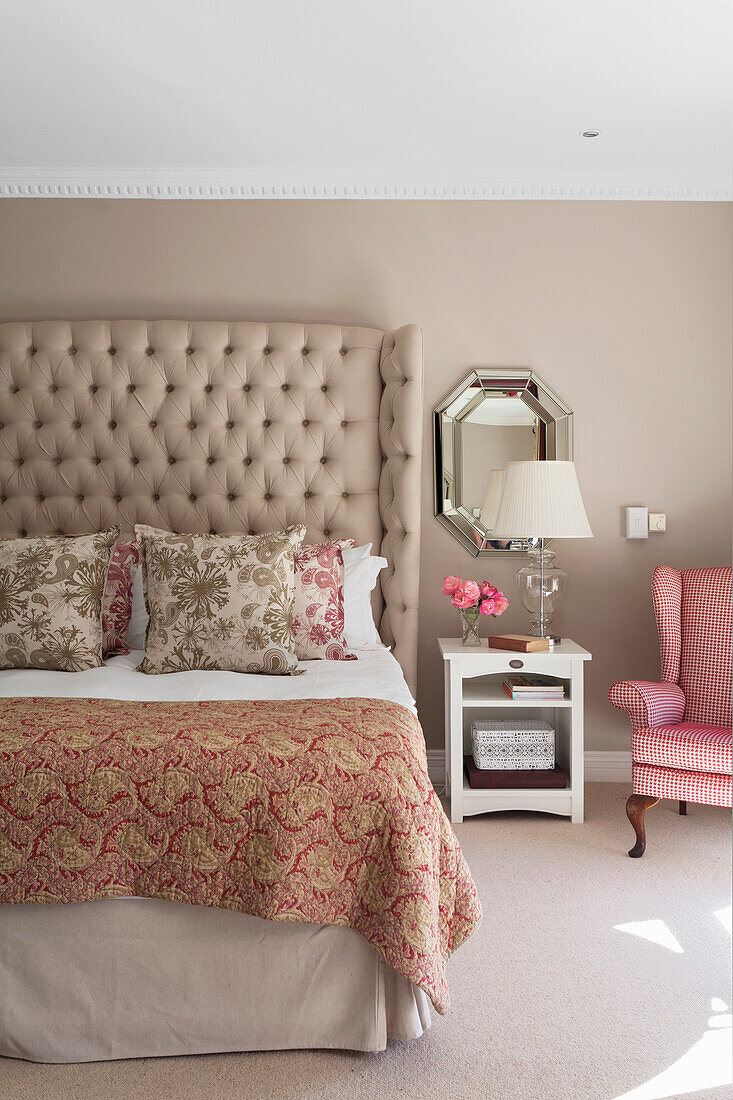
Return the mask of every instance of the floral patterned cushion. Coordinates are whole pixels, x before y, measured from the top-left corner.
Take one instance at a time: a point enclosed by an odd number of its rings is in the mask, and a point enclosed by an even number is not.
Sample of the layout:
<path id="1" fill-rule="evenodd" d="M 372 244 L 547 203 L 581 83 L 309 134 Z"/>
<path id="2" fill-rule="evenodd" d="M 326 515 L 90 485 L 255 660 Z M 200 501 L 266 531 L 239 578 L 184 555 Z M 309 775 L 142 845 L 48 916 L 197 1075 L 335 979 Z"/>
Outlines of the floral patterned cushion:
<path id="1" fill-rule="evenodd" d="M 342 549 L 354 547 L 354 540 L 341 540 L 303 546 L 295 555 L 295 585 L 293 609 L 293 634 L 296 655 L 300 660 L 321 659 L 335 660 L 356 659 L 355 655 L 348 652 L 344 639 L 343 567 Z"/>
<path id="2" fill-rule="evenodd" d="M 144 526 L 136 526 L 146 605 L 150 619 L 146 634 L 145 658 L 138 667 L 141 672 L 155 674 L 197 669 L 290 674 L 297 668 L 292 632 L 294 553 L 302 543 L 306 527 L 297 525 L 280 532 L 252 536 L 178 535 Z"/>
<path id="3" fill-rule="evenodd" d="M 98 533 L 73 537 L 41 537 L 1 540 L 0 545 L 0 668 L 39 668 L 73 672 L 102 665 L 102 639 L 101 606 L 111 555 L 119 534 L 119 526 Z"/>
<path id="4" fill-rule="evenodd" d="M 131 651 L 126 638 L 132 615 L 132 589 L 133 571 L 139 560 L 137 542 L 118 542 L 114 548 L 107 576 L 102 605 L 103 657 L 127 654 Z"/>

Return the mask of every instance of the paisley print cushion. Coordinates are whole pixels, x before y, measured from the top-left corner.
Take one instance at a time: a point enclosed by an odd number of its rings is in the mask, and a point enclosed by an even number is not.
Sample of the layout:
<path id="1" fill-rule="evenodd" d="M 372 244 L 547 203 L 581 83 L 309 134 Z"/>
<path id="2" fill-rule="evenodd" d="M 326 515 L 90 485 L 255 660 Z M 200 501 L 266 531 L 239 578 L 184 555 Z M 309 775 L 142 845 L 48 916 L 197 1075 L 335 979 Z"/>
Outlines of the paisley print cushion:
<path id="1" fill-rule="evenodd" d="M 137 542 L 118 542 L 114 548 L 107 576 L 102 605 L 103 658 L 130 653 L 126 638 L 132 614 L 132 589 L 133 571 L 139 561 Z"/>
<path id="2" fill-rule="evenodd" d="M 112 527 L 100 533 L 71 537 L 41 537 L 1 540 L 0 545 L 0 668 L 39 668 L 70 672 L 82 671 L 102 664 L 102 639 L 101 604 L 112 551 L 119 535 L 120 527 Z"/>
<path id="3" fill-rule="evenodd" d="M 355 655 L 348 652 L 344 639 L 343 549 L 354 547 L 354 540 L 342 540 L 304 546 L 294 555 L 295 581 L 293 611 L 293 634 L 296 655 L 299 660 L 324 659 L 335 660 L 356 659 Z"/>
<path id="4" fill-rule="evenodd" d="M 480 923 L 481 907 L 460 847 L 429 779 L 424 740 L 418 719 L 406 708 L 384 700 L 359 698 L 322 700 L 154 702 L 72 699 L 0 699 L 0 903 L 67 903 L 132 895 L 234 910 L 268 919 L 350 927 L 362 934 L 391 967 L 429 994 L 439 1013 L 447 1009 L 446 960 Z"/>
<path id="5" fill-rule="evenodd" d="M 297 667 L 292 632 L 294 553 L 302 543 L 306 527 L 297 524 L 281 532 L 250 536 L 178 535 L 139 525 L 136 530 L 149 621 L 146 634 L 145 658 L 138 667 L 141 672 L 155 674 L 195 669 L 280 674 L 293 673 Z"/>

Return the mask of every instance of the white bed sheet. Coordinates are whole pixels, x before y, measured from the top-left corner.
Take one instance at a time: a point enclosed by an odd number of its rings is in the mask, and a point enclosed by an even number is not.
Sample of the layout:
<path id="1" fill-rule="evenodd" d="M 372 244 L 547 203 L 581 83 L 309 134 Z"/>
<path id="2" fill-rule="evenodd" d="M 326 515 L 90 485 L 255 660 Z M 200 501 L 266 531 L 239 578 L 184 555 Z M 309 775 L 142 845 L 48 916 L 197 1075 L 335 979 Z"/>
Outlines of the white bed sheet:
<path id="1" fill-rule="evenodd" d="M 398 663 L 390 651 L 385 648 L 361 652 L 357 661 L 305 661 L 298 664 L 304 675 L 278 676 L 221 671 L 193 671 L 160 675 L 147 675 L 135 671 L 143 656 L 142 651 L 133 651 L 129 655 L 110 658 L 104 666 L 76 673 L 28 669 L 12 669 L 0 671 L 0 697 L 61 697 L 175 701 L 218 700 L 273 700 L 363 697 L 388 700 L 401 704 L 415 712 L 415 704 Z"/>

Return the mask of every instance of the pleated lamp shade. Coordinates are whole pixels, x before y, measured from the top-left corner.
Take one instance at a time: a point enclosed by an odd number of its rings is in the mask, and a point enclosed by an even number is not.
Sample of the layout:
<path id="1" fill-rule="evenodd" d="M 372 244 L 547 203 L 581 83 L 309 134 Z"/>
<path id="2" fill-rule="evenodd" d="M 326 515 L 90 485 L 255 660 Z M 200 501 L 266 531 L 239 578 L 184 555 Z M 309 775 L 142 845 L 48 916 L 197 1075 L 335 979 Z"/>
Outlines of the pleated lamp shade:
<path id="1" fill-rule="evenodd" d="M 493 531 L 502 491 L 504 469 L 494 469 L 490 471 L 484 503 L 480 515 L 480 521 L 487 531 Z"/>
<path id="2" fill-rule="evenodd" d="M 502 493 L 492 533 L 497 538 L 574 538 L 593 537 L 583 504 L 573 461 L 524 461 L 509 463 L 504 471 Z"/>

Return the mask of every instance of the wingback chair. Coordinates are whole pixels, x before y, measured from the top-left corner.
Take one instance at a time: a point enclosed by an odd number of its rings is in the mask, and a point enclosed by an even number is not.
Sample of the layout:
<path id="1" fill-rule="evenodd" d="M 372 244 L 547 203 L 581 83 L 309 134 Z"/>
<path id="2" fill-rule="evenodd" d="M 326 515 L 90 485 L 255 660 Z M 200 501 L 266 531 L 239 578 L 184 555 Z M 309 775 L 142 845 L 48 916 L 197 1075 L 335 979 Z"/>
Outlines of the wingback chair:
<path id="1" fill-rule="evenodd" d="M 622 681 L 612 684 L 608 698 L 613 705 L 628 712 L 632 725 L 632 792 L 625 809 L 636 834 L 636 843 L 629 853 L 630 857 L 642 857 L 646 846 L 645 811 L 662 798 L 679 799 L 681 815 L 686 813 L 686 802 L 731 807 L 731 719 L 732 639 L 731 609 L 732 568 L 724 567 L 680 570 L 659 565 L 652 575 L 652 596 L 659 636 L 662 682 Z"/>

